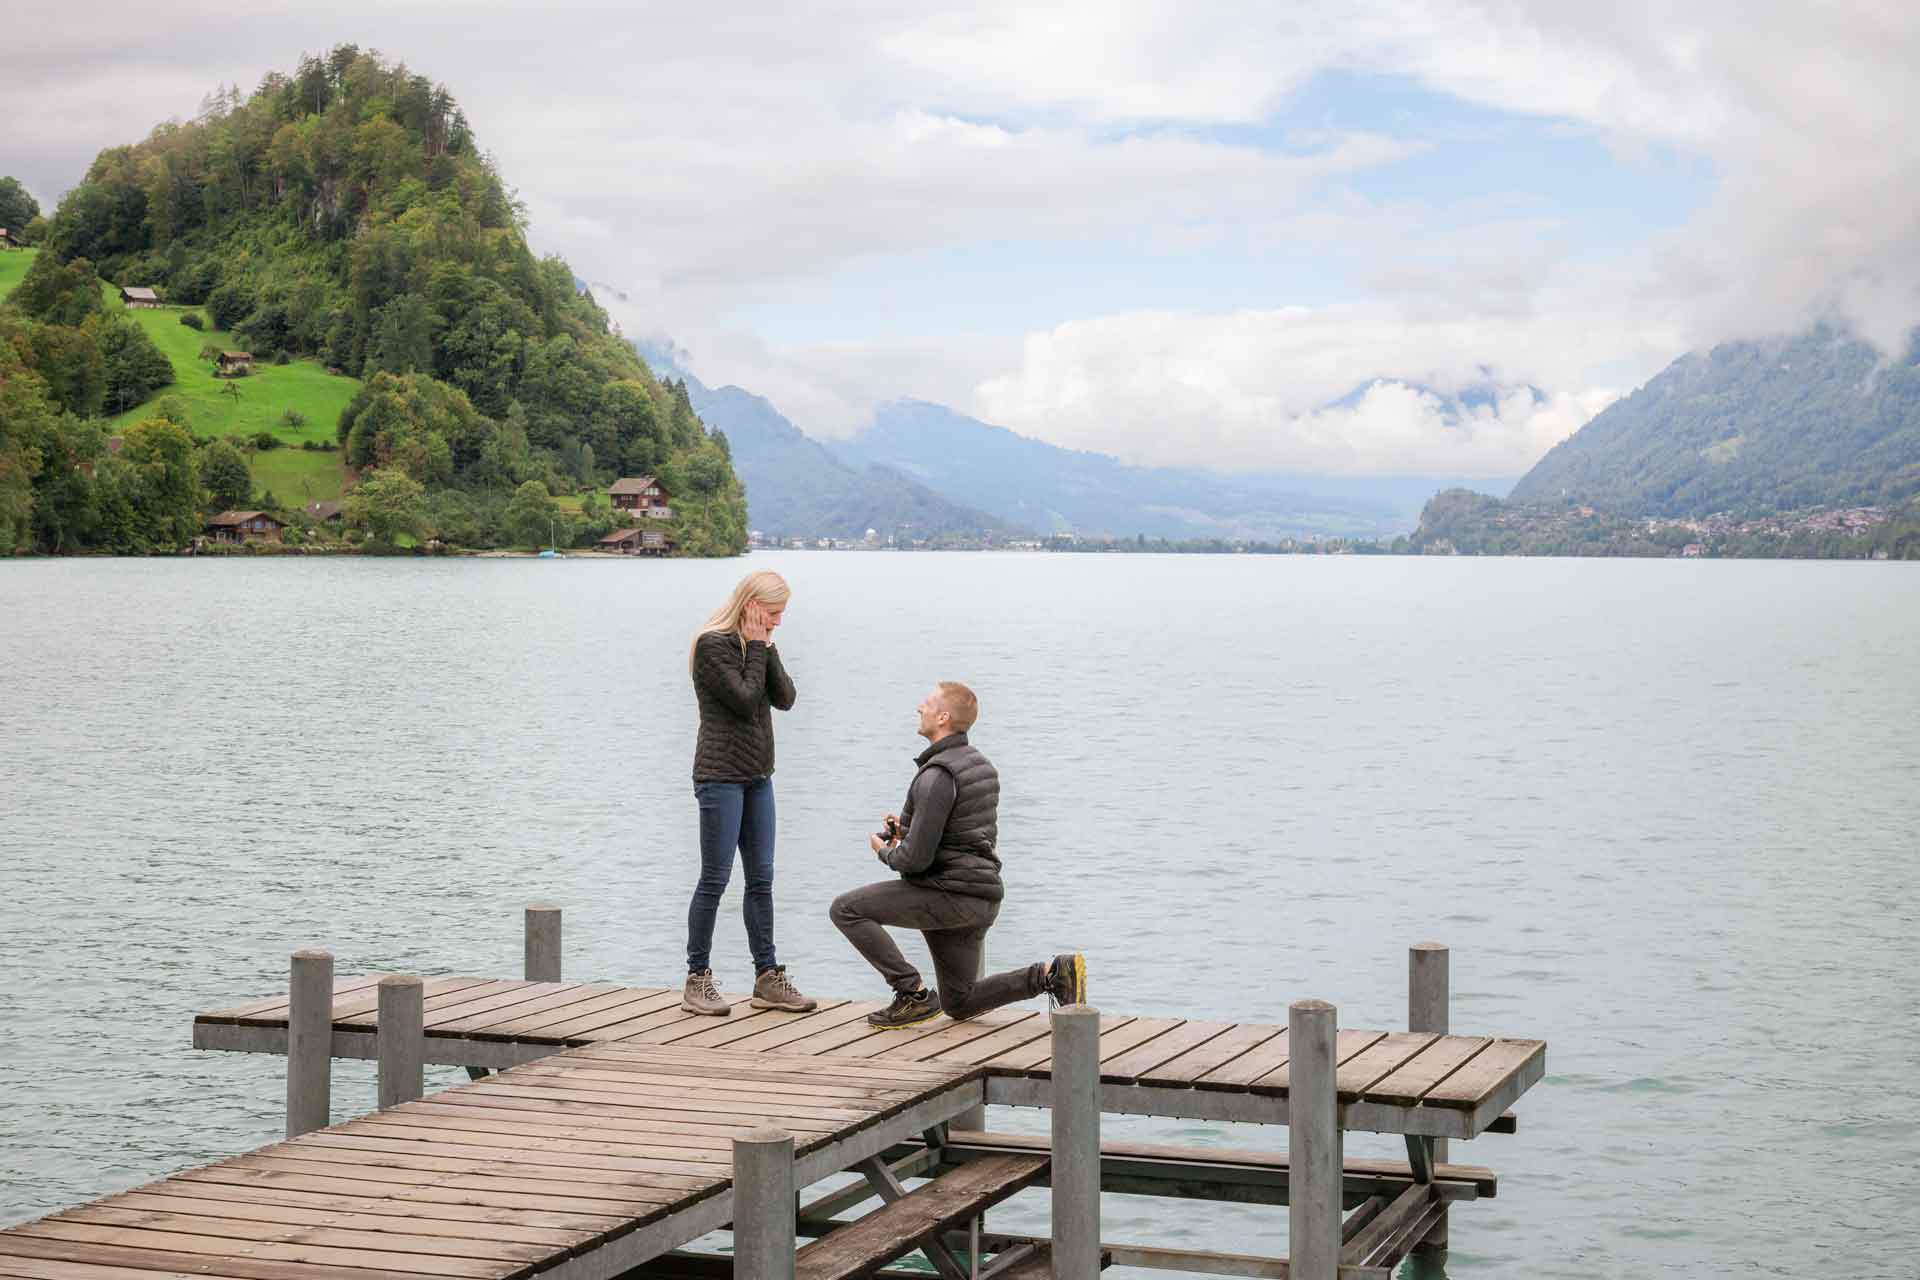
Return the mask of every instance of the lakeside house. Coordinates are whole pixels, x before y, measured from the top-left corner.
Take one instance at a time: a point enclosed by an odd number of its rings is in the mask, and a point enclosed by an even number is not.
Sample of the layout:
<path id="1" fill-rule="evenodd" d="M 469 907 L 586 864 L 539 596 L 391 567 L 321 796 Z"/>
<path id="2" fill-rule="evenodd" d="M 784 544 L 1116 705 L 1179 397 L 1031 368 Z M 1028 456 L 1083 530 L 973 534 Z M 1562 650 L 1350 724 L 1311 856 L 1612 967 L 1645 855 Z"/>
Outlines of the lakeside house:
<path id="1" fill-rule="evenodd" d="M 8 250 L 23 249 L 27 246 L 5 227 L 0 227 L 0 249 Z"/>
<path id="2" fill-rule="evenodd" d="M 670 518 L 672 513 L 669 503 L 669 496 L 654 475 L 618 479 L 607 491 L 614 509 L 650 518 L 661 519 Z"/>
<path id="3" fill-rule="evenodd" d="M 142 309 L 158 308 L 162 305 L 156 291 L 149 287 L 122 287 L 120 291 L 120 301 L 129 308 Z"/>
<path id="4" fill-rule="evenodd" d="M 215 542 L 233 544 L 257 542 L 280 542 L 284 524 L 269 514 L 259 511 L 225 511 L 207 519 L 206 532 Z"/>
<path id="5" fill-rule="evenodd" d="M 616 530 L 598 540 L 601 549 L 626 555 L 665 555 L 671 545 L 665 532 L 632 527 Z"/>
<path id="6" fill-rule="evenodd" d="M 342 505 L 339 501 L 317 501 L 308 504 L 304 512 L 315 525 L 338 525 L 343 522 Z"/>
<path id="7" fill-rule="evenodd" d="M 236 377 L 250 375 L 253 371 L 253 358 L 251 352 L 221 351 L 218 356 L 215 376 Z"/>

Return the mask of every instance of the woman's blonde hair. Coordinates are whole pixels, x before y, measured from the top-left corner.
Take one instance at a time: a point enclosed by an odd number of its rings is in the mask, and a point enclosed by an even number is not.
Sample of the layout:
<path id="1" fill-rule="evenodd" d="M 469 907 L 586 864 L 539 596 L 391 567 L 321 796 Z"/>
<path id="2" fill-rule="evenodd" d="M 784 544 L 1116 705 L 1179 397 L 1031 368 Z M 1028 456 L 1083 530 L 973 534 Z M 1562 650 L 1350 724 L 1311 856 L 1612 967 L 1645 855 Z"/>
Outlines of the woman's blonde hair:
<path id="1" fill-rule="evenodd" d="M 790 586 L 780 574 L 771 570 L 760 570 L 745 575 L 734 588 L 726 602 L 714 612 L 694 636 L 690 647 L 689 664 L 691 670 L 699 641 L 704 635 L 732 633 L 739 637 L 743 655 L 747 642 L 740 632 L 741 621 L 750 600 L 768 607 L 786 604 L 791 594 Z"/>

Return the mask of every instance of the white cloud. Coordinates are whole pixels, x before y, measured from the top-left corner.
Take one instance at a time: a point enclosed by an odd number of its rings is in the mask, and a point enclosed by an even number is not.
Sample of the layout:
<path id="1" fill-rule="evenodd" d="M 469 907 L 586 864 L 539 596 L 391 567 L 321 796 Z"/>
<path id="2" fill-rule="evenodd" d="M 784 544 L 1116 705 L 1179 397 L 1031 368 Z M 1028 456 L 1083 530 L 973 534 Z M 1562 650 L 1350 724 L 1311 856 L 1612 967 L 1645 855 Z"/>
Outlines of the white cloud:
<path id="1" fill-rule="evenodd" d="M 584 0 L 539 5 L 395 0 L 327 9 L 277 0 L 236 8 L 186 0 L 162 10 L 118 0 L 87 7 L 17 0 L 0 50 L 0 116 L 15 122 L 1 163 L 49 202 L 101 147 L 140 138 L 157 119 L 189 115 L 218 82 L 246 85 L 349 36 L 447 83 L 532 209 L 536 244 L 629 291 L 628 329 L 673 332 L 694 349 L 697 373 L 765 392 L 810 430 L 842 433 L 880 398 L 927 395 L 1048 438 L 1167 461 L 1405 469 L 1444 455 L 1474 467 L 1509 467 L 1607 394 L 1596 366 L 1643 377 L 1684 347 L 1839 318 L 1891 349 L 1920 317 L 1920 154 L 1909 133 L 1920 112 L 1920 16 L 1893 0 L 1810 5 L 1789 0 L 1566 2 L 1366 0 L 1347 6 L 1128 1 L 901 6 L 865 0 L 813 5 L 615 6 Z M 1024 341 L 873 332 L 856 341 L 770 348 L 724 323 L 730 307 L 806 293 L 850 261 L 1016 239 L 1085 242 L 1114 229 L 1222 253 L 1279 236 L 1361 262 L 1370 303 L 1210 315 L 1128 314 L 1063 323 L 1048 315 Z M 1379 72 L 1605 140 L 1623 156 L 1672 147 L 1711 163 L 1718 188 L 1693 224 L 1602 269 L 1569 270 L 1584 248 L 1497 206 L 1442 235 L 1419 200 L 1370 204 L 1344 185 L 1421 147 L 1418 121 L 1407 135 L 1293 133 L 1294 154 L 1221 141 L 1211 127 L 1268 123 L 1319 70 Z M 1420 395 L 1379 392 L 1343 416 L 1316 407 L 1373 376 L 1435 386 L 1485 365 L 1551 392 L 1548 409 L 1501 411 L 1469 430 L 1441 425 Z"/>
<path id="2" fill-rule="evenodd" d="M 985 419 L 1070 447 L 1097 449 L 1140 464 L 1183 464 L 1351 474 L 1436 473 L 1489 476 L 1516 475 L 1615 398 L 1614 390 L 1587 385 L 1566 330 L 1580 324 L 1571 314 L 1494 324 L 1470 316 L 1412 316 L 1389 305 L 1204 314 L 1139 313 L 1070 324 L 1027 337 L 1018 370 L 985 380 L 975 389 L 970 408 Z M 1443 398 L 1487 383 L 1507 391 L 1494 404 L 1463 410 Z M 1328 407 L 1369 382 L 1373 384 L 1355 404 Z M 1545 399 L 1537 402 L 1528 386 L 1542 387 Z M 1497 363 L 1484 359 L 1488 351 L 1505 353 Z"/>

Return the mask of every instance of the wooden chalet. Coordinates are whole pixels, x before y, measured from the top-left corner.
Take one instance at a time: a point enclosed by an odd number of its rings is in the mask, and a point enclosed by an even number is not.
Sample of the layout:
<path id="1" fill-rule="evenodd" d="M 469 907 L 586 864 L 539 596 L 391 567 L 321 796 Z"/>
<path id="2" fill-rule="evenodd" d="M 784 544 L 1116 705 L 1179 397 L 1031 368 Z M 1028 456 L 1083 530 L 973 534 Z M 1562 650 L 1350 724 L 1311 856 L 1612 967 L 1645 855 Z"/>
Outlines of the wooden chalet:
<path id="1" fill-rule="evenodd" d="M 642 555 L 661 556 L 666 554 L 670 547 L 670 541 L 663 531 L 634 528 L 618 529 L 600 539 L 598 545 L 605 550 L 627 555 Z"/>
<path id="2" fill-rule="evenodd" d="M 317 501 L 309 504 L 305 509 L 306 515 L 316 524 L 338 525 L 342 523 L 342 504 L 337 501 Z"/>
<path id="3" fill-rule="evenodd" d="M 206 532 L 213 541 L 223 543 L 280 542 L 284 524 L 269 514 L 259 511 L 225 511 L 207 519 Z"/>
<path id="4" fill-rule="evenodd" d="M 664 519 L 672 517 L 668 495 L 655 476 L 648 476 L 618 479 L 609 489 L 609 497 L 615 509 L 651 518 Z"/>
<path id="5" fill-rule="evenodd" d="M 253 355 L 249 352 L 221 351 L 217 360 L 216 376 L 243 376 L 253 373 Z"/>
<path id="6" fill-rule="evenodd" d="M 149 287 L 122 287 L 120 291 L 120 299 L 128 308 L 143 309 L 157 308 L 162 305 L 156 291 Z"/>

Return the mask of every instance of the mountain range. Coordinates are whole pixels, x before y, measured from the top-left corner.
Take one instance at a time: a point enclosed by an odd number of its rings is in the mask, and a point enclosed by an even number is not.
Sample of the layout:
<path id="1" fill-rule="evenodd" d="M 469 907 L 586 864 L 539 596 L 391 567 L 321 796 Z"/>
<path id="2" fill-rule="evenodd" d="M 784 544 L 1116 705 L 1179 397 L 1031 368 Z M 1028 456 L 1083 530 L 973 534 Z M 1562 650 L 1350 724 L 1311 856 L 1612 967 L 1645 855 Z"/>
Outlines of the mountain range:
<path id="1" fill-rule="evenodd" d="M 1751 516 L 1812 507 L 1893 504 L 1920 493 L 1920 352 L 1913 346 L 1896 359 L 1824 326 L 1794 336 L 1730 343 L 1682 356 L 1633 394 L 1610 407 L 1548 453 L 1512 488 L 1512 501 L 1576 503 L 1624 516 L 1701 517 L 1723 512 Z"/>
<path id="2" fill-rule="evenodd" d="M 1435 491 L 1462 482 L 1444 477 L 1329 477 L 1132 466 L 1102 453 L 1061 448 L 928 402 L 906 399 L 880 404 L 865 429 L 850 439 L 822 443 L 805 434 L 764 398 L 736 386 L 710 387 L 686 370 L 682 353 L 663 343 L 635 343 L 652 368 L 687 385 L 690 401 L 703 420 L 726 434 L 736 470 L 747 487 L 750 521 L 757 530 L 778 535 L 857 537 L 869 527 L 885 533 L 910 525 L 917 537 L 1033 534 L 1132 538 L 1275 540 L 1293 537 L 1383 537 L 1414 529 L 1421 506 Z"/>

